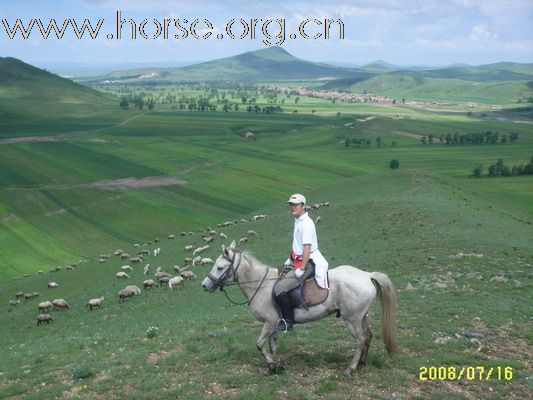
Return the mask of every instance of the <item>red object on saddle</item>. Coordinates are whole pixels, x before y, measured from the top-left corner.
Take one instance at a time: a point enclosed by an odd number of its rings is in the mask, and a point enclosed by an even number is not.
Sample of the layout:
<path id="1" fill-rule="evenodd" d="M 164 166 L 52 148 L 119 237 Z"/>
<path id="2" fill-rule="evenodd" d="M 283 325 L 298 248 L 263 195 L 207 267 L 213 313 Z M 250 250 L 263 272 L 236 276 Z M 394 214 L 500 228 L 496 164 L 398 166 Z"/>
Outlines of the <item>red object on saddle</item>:
<path id="1" fill-rule="evenodd" d="M 303 255 L 298 255 L 293 250 L 290 254 L 290 258 L 292 261 L 294 267 L 298 269 L 300 269 L 304 267 L 303 264 Z"/>

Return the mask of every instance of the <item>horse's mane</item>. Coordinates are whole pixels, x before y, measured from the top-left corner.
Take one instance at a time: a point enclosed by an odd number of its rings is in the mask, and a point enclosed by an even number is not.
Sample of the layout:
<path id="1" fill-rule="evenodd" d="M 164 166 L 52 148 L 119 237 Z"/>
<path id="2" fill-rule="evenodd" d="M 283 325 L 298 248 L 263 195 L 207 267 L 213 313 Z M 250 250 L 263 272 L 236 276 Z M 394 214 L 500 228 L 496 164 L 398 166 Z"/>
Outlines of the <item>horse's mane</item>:
<path id="1" fill-rule="evenodd" d="M 269 265 L 265 264 L 259 260 L 248 250 L 245 250 L 241 252 L 242 256 L 252 262 L 254 265 L 259 266 L 266 266 L 270 268 L 270 269 L 274 268 Z"/>

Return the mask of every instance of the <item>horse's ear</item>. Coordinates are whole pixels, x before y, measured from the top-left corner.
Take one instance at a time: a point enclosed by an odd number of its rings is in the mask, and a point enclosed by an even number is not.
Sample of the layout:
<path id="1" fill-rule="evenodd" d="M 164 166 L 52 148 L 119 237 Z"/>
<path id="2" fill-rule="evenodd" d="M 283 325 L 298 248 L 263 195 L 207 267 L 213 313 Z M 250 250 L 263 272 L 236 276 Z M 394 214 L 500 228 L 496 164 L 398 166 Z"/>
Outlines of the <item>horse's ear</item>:
<path id="1" fill-rule="evenodd" d="M 230 249 L 235 249 L 236 247 L 236 242 L 234 239 L 230 245 Z"/>

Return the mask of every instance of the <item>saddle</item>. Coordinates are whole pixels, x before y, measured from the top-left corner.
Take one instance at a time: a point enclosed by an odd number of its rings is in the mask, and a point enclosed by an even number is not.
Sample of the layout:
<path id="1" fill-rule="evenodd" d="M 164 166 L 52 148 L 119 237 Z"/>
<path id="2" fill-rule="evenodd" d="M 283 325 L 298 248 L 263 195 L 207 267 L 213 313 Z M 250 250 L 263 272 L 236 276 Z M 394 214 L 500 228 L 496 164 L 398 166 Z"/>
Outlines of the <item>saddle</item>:
<path id="1" fill-rule="evenodd" d="M 291 303 L 294 307 L 307 309 L 310 307 L 315 306 L 321 304 L 326 301 L 329 295 L 329 290 L 321 288 L 316 282 L 315 277 L 310 277 L 306 279 L 302 285 L 290 291 Z M 329 276 L 328 279 L 329 282 Z"/>

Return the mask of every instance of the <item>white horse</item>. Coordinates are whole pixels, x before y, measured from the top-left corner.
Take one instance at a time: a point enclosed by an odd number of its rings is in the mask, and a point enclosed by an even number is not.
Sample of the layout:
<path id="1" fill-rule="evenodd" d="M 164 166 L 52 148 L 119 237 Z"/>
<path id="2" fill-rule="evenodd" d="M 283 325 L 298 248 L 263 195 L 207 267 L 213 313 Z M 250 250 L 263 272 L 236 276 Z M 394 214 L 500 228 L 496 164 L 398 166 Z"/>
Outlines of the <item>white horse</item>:
<path id="1" fill-rule="evenodd" d="M 378 272 L 369 273 L 351 266 L 343 265 L 329 271 L 330 292 L 326 301 L 307 310 L 295 308 L 295 323 L 306 323 L 323 318 L 334 313 L 341 316 L 358 345 L 347 372 L 355 371 L 359 363 L 365 363 L 372 335 L 367 320 L 367 314 L 378 293 L 381 303 L 382 337 L 389 355 L 398 349 L 395 337 L 395 312 L 396 298 L 394 286 L 385 274 Z M 257 347 L 262 353 L 271 371 L 283 366 L 283 360 L 276 360 L 276 326 L 280 317 L 278 309 L 272 297 L 273 287 L 278 275 L 277 270 L 262 263 L 246 252 L 242 252 L 235 248 L 235 241 L 228 247 L 222 246 L 222 253 L 217 259 L 211 271 L 201 284 L 204 290 L 211 292 L 226 285 L 232 281 L 237 283 L 247 299 L 247 303 L 256 319 L 264 323 L 262 331 L 257 341 Z M 270 352 L 265 346 L 268 341 Z"/>

